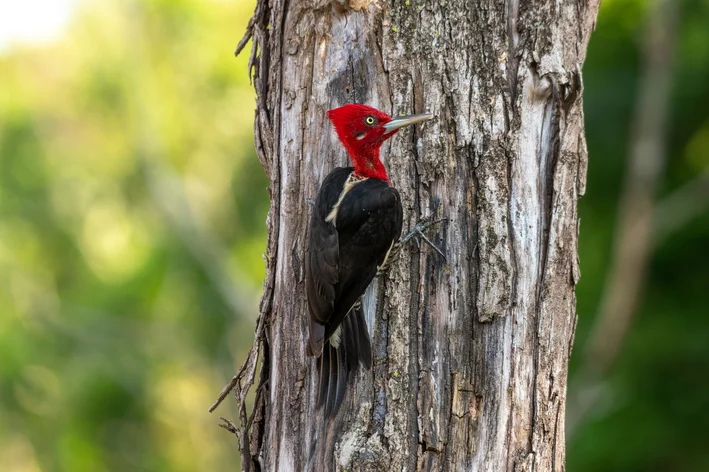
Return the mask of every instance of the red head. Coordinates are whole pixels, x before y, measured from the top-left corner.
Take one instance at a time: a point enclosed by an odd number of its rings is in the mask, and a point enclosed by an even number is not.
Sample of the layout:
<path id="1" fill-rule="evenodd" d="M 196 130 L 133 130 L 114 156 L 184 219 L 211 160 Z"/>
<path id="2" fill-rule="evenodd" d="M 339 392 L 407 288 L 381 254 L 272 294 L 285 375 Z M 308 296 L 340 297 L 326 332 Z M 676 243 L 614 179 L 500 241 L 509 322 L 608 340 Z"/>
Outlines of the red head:
<path id="1" fill-rule="evenodd" d="M 379 150 L 384 141 L 396 134 L 401 127 L 433 118 L 431 114 L 414 115 L 393 119 L 387 114 L 369 106 L 357 104 L 350 104 L 328 111 L 328 116 L 335 128 L 340 140 L 347 150 L 355 169 L 355 174 L 362 177 L 388 180 L 387 172 L 379 158 Z"/>

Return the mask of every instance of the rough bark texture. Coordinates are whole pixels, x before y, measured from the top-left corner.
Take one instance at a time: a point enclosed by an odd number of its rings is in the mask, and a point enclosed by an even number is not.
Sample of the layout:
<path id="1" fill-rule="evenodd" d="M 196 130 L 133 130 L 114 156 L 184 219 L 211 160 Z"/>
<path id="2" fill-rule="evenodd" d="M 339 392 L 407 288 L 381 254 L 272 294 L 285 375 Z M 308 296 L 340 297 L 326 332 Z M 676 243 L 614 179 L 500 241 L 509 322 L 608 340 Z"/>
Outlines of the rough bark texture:
<path id="1" fill-rule="evenodd" d="M 261 310 L 262 355 L 256 405 L 241 443 L 245 470 L 392 470 L 556 471 L 565 469 L 564 418 L 568 363 L 576 320 L 574 287 L 579 275 L 577 260 L 577 200 L 584 190 L 587 159 L 583 125 L 581 69 L 599 1 L 533 0 L 528 2 L 483 0 L 348 0 L 260 0 L 253 22 L 255 85 L 258 95 L 255 145 L 271 182 L 267 279 Z M 366 305 L 373 342 L 374 368 L 358 376 L 355 394 L 349 394 L 335 421 L 327 426 L 315 411 L 316 363 L 305 355 L 307 307 L 303 283 L 303 259 L 310 208 L 304 199 L 313 198 L 326 173 L 348 160 L 326 118 L 326 110 L 351 102 L 366 103 L 395 115 L 431 111 L 438 119 L 400 133 L 383 149 L 383 160 L 404 202 L 404 230 L 432 213 L 448 219 L 432 237 L 447 253 L 447 261 L 425 247 L 412 245 L 369 290 Z"/>

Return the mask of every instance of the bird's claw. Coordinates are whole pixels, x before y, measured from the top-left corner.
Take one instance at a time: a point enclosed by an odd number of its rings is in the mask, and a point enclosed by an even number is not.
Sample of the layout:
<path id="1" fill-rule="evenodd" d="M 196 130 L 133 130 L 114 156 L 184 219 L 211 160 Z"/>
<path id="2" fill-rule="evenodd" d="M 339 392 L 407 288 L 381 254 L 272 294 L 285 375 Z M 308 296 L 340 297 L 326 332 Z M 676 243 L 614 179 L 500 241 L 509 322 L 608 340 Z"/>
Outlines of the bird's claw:
<path id="1" fill-rule="evenodd" d="M 448 220 L 447 218 L 443 218 L 436 220 L 429 220 L 428 218 L 424 218 L 416 224 L 412 230 L 399 240 L 402 244 L 406 243 L 415 237 L 418 245 L 420 246 L 419 240 L 422 239 L 447 261 L 447 259 L 443 251 L 439 248 L 425 235 L 424 231 L 435 225 Z"/>
<path id="2" fill-rule="evenodd" d="M 313 206 L 315 205 L 315 201 L 313 199 L 306 197 L 305 196 L 304 200 L 308 205 Z"/>

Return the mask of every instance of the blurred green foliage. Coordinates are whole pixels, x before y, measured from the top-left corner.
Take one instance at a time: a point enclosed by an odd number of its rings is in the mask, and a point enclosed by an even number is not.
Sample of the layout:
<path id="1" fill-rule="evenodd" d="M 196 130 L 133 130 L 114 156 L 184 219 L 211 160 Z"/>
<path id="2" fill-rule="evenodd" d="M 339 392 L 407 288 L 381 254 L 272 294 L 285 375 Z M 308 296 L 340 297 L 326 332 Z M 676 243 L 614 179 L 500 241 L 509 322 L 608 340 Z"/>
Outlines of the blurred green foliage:
<path id="1" fill-rule="evenodd" d="M 704 213 L 657 247 L 651 259 L 646 285 L 636 312 L 633 325 L 615 366 L 606 382 L 608 394 L 568 443 L 568 471 L 679 472 L 709 471 L 709 252 L 709 214 Z M 576 372 L 588 333 L 598 306 L 610 261 L 617 205 L 627 160 L 634 108 L 642 58 L 639 50 L 645 29 L 648 2 L 640 0 L 612 0 L 603 2 L 584 68 L 586 127 L 589 152 L 588 184 L 586 194 L 580 201 L 581 231 L 580 243 L 581 281 L 577 288 L 579 321 L 571 365 L 571 377 Z M 679 0 L 681 5 L 670 116 L 667 132 L 668 142 L 666 168 L 660 184 L 660 201 L 709 169 L 709 2 L 705 0 Z"/>
<path id="2" fill-rule="evenodd" d="M 247 54 L 234 60 L 231 53 L 253 10 L 253 0 L 112 0 L 82 3 L 67 32 L 56 42 L 42 47 L 14 47 L 0 56 L 0 471 L 185 471 L 238 470 L 236 443 L 206 410 L 249 347 L 264 271 L 265 219 L 268 203 L 267 182 L 251 144 L 254 99 L 246 71 Z M 709 257 L 709 216 L 703 215 L 662 244 L 653 257 L 646 290 L 631 333 L 608 381 L 612 395 L 573 436 L 568 448 L 568 471 L 709 471 Z M 590 161 L 587 193 L 581 202 L 582 227 L 580 253 L 583 275 L 578 291 L 579 313 L 576 353 L 582 349 L 599 300 L 609 262 L 615 213 L 625 165 L 640 63 L 638 49 L 647 6 L 643 0 L 608 0 L 603 3 L 585 67 L 585 100 Z M 661 194 L 669 195 L 709 165 L 709 1 L 683 0 L 667 164 Z M 232 401 L 220 406 L 221 415 L 236 418 Z"/>
<path id="3" fill-rule="evenodd" d="M 265 217 L 268 206 L 267 182 L 253 147 L 254 96 L 246 71 L 247 56 L 235 60 L 232 52 L 253 10 L 253 2 L 185 0 L 114 0 L 82 3 L 66 34 L 55 43 L 41 47 L 15 47 L 0 56 L 0 367 L 0 471 L 193 471 L 216 470 L 238 462 L 234 439 L 216 426 L 218 419 L 206 411 L 250 345 L 264 271 Z M 230 299 L 215 283 L 217 276 L 237 283 L 242 296 Z M 228 401 L 219 412 L 236 418 Z"/>

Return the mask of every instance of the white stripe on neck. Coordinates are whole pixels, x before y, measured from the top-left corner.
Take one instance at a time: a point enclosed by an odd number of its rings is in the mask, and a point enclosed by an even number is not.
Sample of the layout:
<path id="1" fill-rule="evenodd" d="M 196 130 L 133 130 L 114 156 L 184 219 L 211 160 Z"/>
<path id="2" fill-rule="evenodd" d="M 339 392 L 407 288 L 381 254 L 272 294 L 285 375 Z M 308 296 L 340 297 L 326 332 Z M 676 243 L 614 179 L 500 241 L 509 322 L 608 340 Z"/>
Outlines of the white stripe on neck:
<path id="1" fill-rule="evenodd" d="M 348 177 L 342 192 L 339 197 L 337 201 L 333 206 L 331 210 L 325 219 L 326 222 L 331 223 L 336 227 L 336 222 L 338 210 L 340 205 L 349 191 L 357 184 L 367 180 L 367 178 L 361 178 L 356 176 L 353 171 Z"/>

